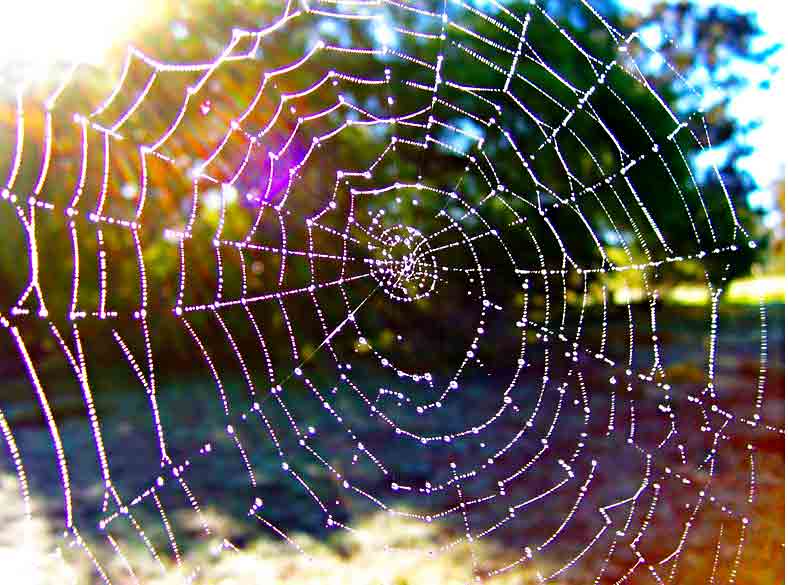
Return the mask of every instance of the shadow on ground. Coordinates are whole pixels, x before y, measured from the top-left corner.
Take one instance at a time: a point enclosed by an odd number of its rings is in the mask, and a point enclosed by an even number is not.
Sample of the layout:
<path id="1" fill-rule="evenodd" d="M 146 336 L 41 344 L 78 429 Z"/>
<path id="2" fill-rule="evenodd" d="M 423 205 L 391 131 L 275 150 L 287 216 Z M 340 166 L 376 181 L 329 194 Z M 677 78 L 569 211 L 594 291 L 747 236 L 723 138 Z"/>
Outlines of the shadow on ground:
<path id="1" fill-rule="evenodd" d="M 496 421 L 495 432 L 458 445 L 425 449 L 418 440 L 393 442 L 391 429 L 369 414 L 369 405 L 345 388 L 316 381 L 332 408 L 303 389 L 286 390 L 239 419 L 230 431 L 211 379 L 189 372 L 159 382 L 158 406 L 171 460 L 185 464 L 180 472 L 162 469 L 148 394 L 110 374 L 93 385 L 114 488 L 127 506 L 117 507 L 101 483 L 94 438 L 80 397 L 53 390 L 51 400 L 70 469 L 74 520 L 82 539 L 112 583 L 316 583 L 421 585 L 482 582 L 498 584 L 617 582 L 626 575 L 631 583 L 694 583 L 722 581 L 735 576 L 738 583 L 771 584 L 781 581 L 784 553 L 784 434 L 768 427 L 784 427 L 784 323 L 782 306 L 769 309 L 768 372 L 759 396 L 760 354 L 757 310 L 741 308 L 723 313 L 715 363 L 716 400 L 703 394 L 708 378 L 708 323 L 702 310 L 662 321 L 661 362 L 673 392 L 674 429 L 650 380 L 633 381 L 624 391 L 610 391 L 611 372 L 593 360 L 581 363 L 582 383 L 539 395 L 538 376 L 524 382 L 520 408 Z M 64 496 L 50 432 L 25 380 L 7 382 L 4 413 L 16 446 L 7 442 L 0 481 L 0 563 L 12 573 L 40 583 L 99 583 L 102 576 L 72 533 L 64 532 Z M 465 429 L 497 410 L 500 392 L 487 392 L 498 380 L 480 381 L 431 416 L 397 420 L 416 434 L 438 429 Z M 225 398 L 232 404 L 248 400 L 241 377 L 225 377 Z M 763 401 L 759 424 L 748 424 L 755 400 Z M 649 355 L 650 339 L 638 340 L 638 354 Z M 499 458 L 494 454 L 514 440 L 517 447 Z M 25 483 L 20 481 L 15 449 L 21 454 Z M 623 333 L 609 329 L 611 346 Z M 277 430 L 278 448 L 265 425 Z M 302 434 L 291 432 L 294 420 Z M 532 422 L 524 433 L 523 418 Z"/>

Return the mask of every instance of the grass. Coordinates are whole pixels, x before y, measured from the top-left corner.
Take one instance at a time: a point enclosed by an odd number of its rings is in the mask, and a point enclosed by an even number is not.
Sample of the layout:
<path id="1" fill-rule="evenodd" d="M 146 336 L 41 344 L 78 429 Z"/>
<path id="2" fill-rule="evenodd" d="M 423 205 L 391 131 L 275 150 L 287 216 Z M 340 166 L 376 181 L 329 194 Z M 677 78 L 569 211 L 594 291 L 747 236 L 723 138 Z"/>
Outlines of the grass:
<path id="1" fill-rule="evenodd" d="M 785 303 L 785 287 L 786 283 L 784 274 L 778 274 L 767 276 L 739 279 L 732 282 L 728 291 L 728 300 L 733 303 L 742 304 L 757 304 L 761 298 L 766 303 Z"/>

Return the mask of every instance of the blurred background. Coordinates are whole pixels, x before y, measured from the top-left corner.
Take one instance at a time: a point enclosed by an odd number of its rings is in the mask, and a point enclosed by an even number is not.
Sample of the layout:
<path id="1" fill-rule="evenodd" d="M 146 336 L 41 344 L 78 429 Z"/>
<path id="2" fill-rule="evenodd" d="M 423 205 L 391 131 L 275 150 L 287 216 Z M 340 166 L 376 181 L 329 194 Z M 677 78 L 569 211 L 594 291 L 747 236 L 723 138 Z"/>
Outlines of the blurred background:
<path id="1" fill-rule="evenodd" d="M 209 305 L 223 286 L 226 297 L 301 287 L 310 280 L 309 263 L 292 260 L 285 280 L 280 256 L 262 253 L 249 263 L 226 261 L 219 276 L 212 241 L 219 225 L 228 239 L 241 239 L 259 210 L 281 201 L 290 185 L 260 158 L 228 188 L 202 184 L 199 206 L 192 206 L 195 178 L 204 170 L 228 183 L 246 151 L 213 158 L 229 126 L 258 92 L 260 72 L 295 61 L 318 36 L 345 47 L 382 43 L 411 55 L 424 55 L 424 39 L 398 35 L 391 24 L 313 19 L 266 38 L 246 59 L 223 63 L 198 95 L 199 107 L 186 113 L 160 159 L 150 157 L 142 180 L 138 144 L 148 144 L 168 128 L 187 91 L 204 70 L 187 66 L 214 62 L 236 29 L 260 30 L 282 15 L 283 5 L 265 0 L 192 2 L 31 0 L 4 8 L 0 31 L 0 177 L 14 177 L 0 204 L 0 315 L 22 335 L 73 467 L 75 514 L 100 560 L 119 582 L 183 582 L 190 561 L 203 567 L 190 583 L 469 583 L 467 560 L 474 554 L 496 567 L 522 557 L 524 543 L 551 523 L 536 518 L 475 546 L 457 545 L 437 561 L 389 551 L 439 549 L 463 533 L 455 526 L 409 523 L 344 499 L 338 521 L 360 531 L 336 536 L 301 489 L 279 477 L 250 492 L 246 470 L 231 453 L 212 378 L 193 340 L 203 339 L 231 404 L 247 392 L 232 346 L 255 349 L 259 341 L 241 311 L 223 313 L 221 329 L 209 314 L 195 313 L 188 336 L 172 308 Z M 635 352 L 646 366 L 653 347 L 648 321 L 657 310 L 665 380 L 683 396 L 704 389 L 710 348 L 715 344 L 719 404 L 744 419 L 758 400 L 761 423 L 728 431 L 723 465 L 715 473 L 715 498 L 731 505 L 748 505 L 759 529 L 747 533 L 744 551 L 737 527 L 716 519 L 717 508 L 689 518 L 702 528 L 692 534 L 665 582 L 701 583 L 737 573 L 739 583 L 772 584 L 784 579 L 784 434 L 784 372 L 785 219 L 785 19 L 778 2 L 670 2 L 601 0 L 590 4 L 616 29 L 641 34 L 630 50 L 642 73 L 675 113 L 708 139 L 708 149 L 679 134 L 680 149 L 664 154 L 673 176 L 648 166 L 633 180 L 680 261 L 641 270 L 600 273 L 599 278 L 566 278 L 564 314 L 586 320 L 581 339 L 591 347 L 607 343 L 614 362 L 627 353 L 627 324 L 638 322 Z M 0 461 L 0 564 L 40 582 L 101 582 L 100 572 L 63 528 L 63 500 L 49 421 L 13 335 L 0 340 L 0 418 L 7 454 Z M 137 530 L 118 528 L 125 558 L 94 529 L 108 511 L 83 393 L 53 327 L 25 316 L 43 309 L 65 338 L 75 311 L 75 289 L 89 318 L 80 320 L 77 360 L 86 360 L 116 487 L 125 496 L 141 493 L 160 459 L 149 397 L 114 340 L 121 335 L 130 354 L 159 356 L 157 402 L 173 461 L 201 450 L 207 434 L 217 451 L 190 480 L 218 542 L 205 537 L 188 501 L 162 491 L 160 504 L 138 512 L 147 540 Z M 425 356 L 449 369 L 456 359 L 453 332 L 474 325 L 463 288 L 448 288 L 438 301 L 415 302 L 408 312 L 374 298 L 362 325 L 374 333 L 368 345 L 417 364 Z M 336 169 L 359 168 L 386 136 L 350 127 L 316 163 L 304 168 L 287 210 L 293 218 L 313 215 L 328 199 Z M 287 307 L 300 332 L 293 337 L 286 310 L 255 309 L 256 324 L 269 341 L 264 354 L 247 350 L 251 371 L 291 368 L 291 353 L 310 357 L 321 352 L 321 324 L 297 318 L 312 310 L 295 299 Z M 14 197 L 31 195 L 62 210 L 70 206 L 140 223 L 139 242 L 122 231 L 72 231 L 67 223 L 38 211 L 35 241 L 40 260 L 38 289 L 30 287 L 31 216 L 21 220 Z M 424 156 L 403 149 L 381 167 L 381 181 L 419 175 L 437 187 L 451 189 L 466 161 L 449 153 Z M 616 58 L 603 26 L 581 2 L 548 0 L 539 4 L 599 58 Z M 649 263 L 656 233 L 612 232 L 608 223 L 627 225 L 596 210 L 587 214 L 610 260 L 620 265 Z M 293 70 L 276 90 L 282 93 L 310 87 L 327 67 L 372 79 L 382 66 L 376 57 L 340 54 Z M 590 83 L 583 56 L 556 34 L 543 33 L 531 42 L 563 78 L 582 88 Z M 624 78 L 613 81 L 617 95 L 660 137 L 675 126 L 641 86 Z M 537 583 L 586 540 L 591 523 L 570 529 L 552 560 L 505 573 L 492 583 Z M 594 105 L 630 152 L 647 151 L 651 146 L 611 98 Z M 319 441 L 339 453 L 344 431 L 331 429 L 322 405 L 306 398 L 288 404 L 296 419 L 325 429 Z M 475 380 L 464 404 L 442 410 L 435 420 L 460 427 L 491 405 L 483 380 Z M 504 258 L 490 256 L 500 303 L 516 315 L 526 301 Z M 555 231 L 569 235 L 574 262 L 589 267 L 598 259 L 596 248 L 568 214 L 555 216 Z M 655 515 L 655 533 L 673 536 L 693 501 L 667 487 L 666 506 Z M 401 475 L 421 483 L 446 461 L 444 454 L 428 460 L 415 448 L 401 452 Z M 397 220 L 433 232 L 443 203 L 428 200 L 397 210 Z M 478 85 L 491 83 L 489 65 L 446 53 L 452 78 Z M 576 130 L 603 167 L 614 166 L 617 150 L 599 130 L 578 122 Z M 245 444 L 259 477 L 280 464 L 269 440 L 249 433 Z M 366 444 L 383 447 L 387 439 L 360 408 L 336 396 Z M 120 137 L 107 148 L 102 132 L 85 133 L 77 112 L 99 125 L 118 117 L 140 94 L 147 96 L 141 108 L 108 133 Z M 486 145 L 504 184 L 517 185 L 522 169 L 503 143 Z M 341 489 L 325 469 L 293 456 L 319 494 L 341 501 Z M 354 339 L 336 341 L 359 359 L 358 374 L 371 389 L 388 383 Z M 554 583 L 589 583 L 607 550 L 593 550 Z M 563 154 L 580 182 L 593 184 L 598 171 L 578 145 L 565 145 Z M 529 318 L 549 323 L 549 299 L 559 285 L 546 284 L 528 296 Z M 554 192 L 563 193 L 560 158 L 544 156 L 532 163 Z M 565 90 L 535 62 L 522 62 L 522 73 L 560 100 Z M 585 370 L 591 392 L 604 404 L 606 379 L 622 375 L 590 363 Z M 365 85 L 341 90 L 373 112 L 392 106 Z M 503 323 L 490 325 L 500 355 L 516 355 L 520 341 Z M 137 250 L 146 265 L 145 305 L 153 335 L 137 336 L 141 289 Z M 337 375 L 326 356 L 316 355 L 309 374 L 318 386 L 330 387 Z M 509 112 L 517 143 L 528 152 L 542 137 Z M 263 129 L 276 102 L 265 94 L 245 123 Z M 612 555 L 599 582 L 617 582 L 632 559 Z M 408 61 L 390 64 L 393 78 L 421 80 L 425 72 Z M 416 111 L 424 96 L 399 88 L 395 112 Z M 296 118 L 275 125 L 267 138 L 273 146 L 288 143 Z M 313 244 L 305 230 L 288 224 L 289 248 L 302 250 Z M 674 193 L 702 190 L 709 206 L 688 209 Z M 259 224 L 274 247 L 285 228 L 269 214 Z M 353 472 L 372 494 L 384 488 L 362 462 Z M 657 538 L 642 545 L 651 560 L 664 557 L 671 547 Z M 525 106 L 546 120 L 551 115 L 548 100 L 535 94 Z M 319 92 L 299 99 L 299 110 L 314 111 L 327 102 Z M 46 181 L 40 181 L 48 131 L 56 135 Z M 310 146 L 296 139 L 285 165 L 295 166 Z M 320 298 L 326 315 L 347 312 L 338 298 Z M 549 266 L 561 266 L 563 248 L 540 249 Z M 20 489 L 17 453 L 21 453 L 32 494 Z M 751 239 L 740 237 L 732 222 L 726 194 Z M 599 461 L 617 456 L 602 428 Z M 265 504 L 263 525 L 247 510 L 258 495 Z M 749 491 L 753 447 L 757 453 L 757 499 Z M 719 247 L 714 231 L 737 252 L 697 255 Z M 508 210 L 501 205 L 490 210 L 490 222 L 504 223 Z M 340 244 L 317 240 L 323 254 L 341 254 Z M 677 461 L 676 472 L 703 475 L 688 461 Z M 270 418 L 275 429 L 288 427 L 287 415 L 274 412 Z M 473 111 L 471 98 L 457 94 L 452 104 Z M 528 2 L 502 2 L 514 13 L 526 13 Z M 565 434 L 573 437 L 582 417 L 568 418 Z M 643 568 L 630 582 L 654 582 L 655 577 Z M 509 242 L 513 249 L 531 249 L 524 235 Z M 711 226 L 693 239 L 689 230 L 696 223 Z M 356 289 L 350 299 L 366 302 L 368 289 Z M 546 227 L 534 226 L 536 240 L 548 240 Z M 494 25 L 482 22 L 481 33 L 496 38 Z M 56 93 L 53 122 L 45 104 Z M 103 311 L 117 311 L 117 322 L 104 320 Z M 647 404 L 646 384 L 633 390 Z M 74 282 L 75 256 L 80 259 L 80 281 Z M 638 424 L 651 429 L 646 407 Z M 436 510 L 457 500 L 430 501 Z M 451 143 L 467 152 L 471 140 Z M 559 497 L 555 511 L 572 505 Z M 481 190 L 469 177 L 463 188 Z M 292 551 L 307 550 L 311 563 Z M 530 486 L 551 484 L 547 475 Z M 416 512 L 422 502 L 404 500 Z"/>

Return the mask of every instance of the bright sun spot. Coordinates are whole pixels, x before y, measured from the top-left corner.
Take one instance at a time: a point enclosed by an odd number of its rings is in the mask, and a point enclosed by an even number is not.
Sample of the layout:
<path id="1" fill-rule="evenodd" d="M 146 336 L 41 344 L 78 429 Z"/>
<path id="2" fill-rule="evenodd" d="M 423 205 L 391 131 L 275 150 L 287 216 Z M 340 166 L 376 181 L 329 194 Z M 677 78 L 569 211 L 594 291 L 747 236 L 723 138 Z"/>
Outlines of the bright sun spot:
<path id="1" fill-rule="evenodd" d="M 21 0 L 5 7 L 0 25 L 0 68 L 21 66 L 32 72 L 38 72 L 56 63 L 98 62 L 109 48 L 129 32 L 134 25 L 140 22 L 151 3 L 147 0 Z"/>

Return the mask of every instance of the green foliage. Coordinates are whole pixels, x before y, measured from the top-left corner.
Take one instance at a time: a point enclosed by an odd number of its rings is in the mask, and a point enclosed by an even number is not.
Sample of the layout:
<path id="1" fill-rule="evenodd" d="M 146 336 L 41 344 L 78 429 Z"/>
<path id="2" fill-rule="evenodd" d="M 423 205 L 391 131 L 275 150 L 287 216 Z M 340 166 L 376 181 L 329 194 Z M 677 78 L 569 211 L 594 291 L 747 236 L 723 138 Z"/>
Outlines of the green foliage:
<path id="1" fill-rule="evenodd" d="M 518 67 L 519 101 L 496 95 L 501 110 L 445 84 L 441 88 L 435 115 L 461 127 L 464 109 L 483 121 L 495 117 L 522 153 L 538 152 L 527 172 L 502 134 L 490 131 L 483 150 L 494 163 L 500 182 L 510 187 L 509 207 L 495 200 L 487 214 L 493 224 L 507 224 L 516 212 L 528 218 L 530 231 L 512 230 L 504 236 L 525 268 L 536 268 L 539 253 L 550 267 L 566 266 L 566 250 L 578 267 L 599 267 L 690 255 L 735 241 L 738 253 L 708 256 L 691 278 L 720 282 L 748 272 L 757 253 L 743 245 L 718 177 L 712 171 L 698 177 L 689 172 L 702 136 L 729 153 L 720 173 L 742 227 L 760 237 L 759 219 L 745 201 L 754 184 L 734 168 L 744 152 L 738 145 L 744 129 L 726 113 L 724 100 L 708 108 L 706 124 L 696 110 L 700 100 L 666 68 L 650 67 L 650 52 L 634 39 L 627 46 L 636 61 L 610 71 L 607 84 L 591 97 L 562 135 L 551 141 L 535 118 L 557 127 L 577 97 L 569 88 L 593 88 L 596 76 L 586 57 L 525 1 L 506 3 L 511 12 L 531 15 L 529 43 L 544 62 L 523 58 Z M 264 38 L 254 59 L 223 64 L 199 95 L 200 104 L 210 104 L 210 117 L 188 108 L 177 135 L 159 150 L 175 165 L 147 156 L 147 197 L 139 234 L 149 286 L 149 311 L 156 315 L 172 311 L 179 288 L 177 277 L 182 254 L 175 240 L 162 234 L 189 226 L 193 187 L 188 170 L 208 158 L 223 138 L 228 124 L 256 95 L 263 72 L 295 61 L 314 44 L 318 16 Z M 759 32 L 752 19 L 727 9 L 703 11 L 690 4 L 661 4 L 642 22 L 610 2 L 598 6 L 608 22 L 622 30 L 653 25 L 684 42 L 660 47 L 685 78 L 699 71 L 727 88 L 744 82 L 726 72 L 726 59 L 737 58 L 757 62 L 765 57 L 749 51 L 750 41 Z M 236 28 L 259 29 L 275 19 L 281 8 L 273 3 L 222 1 L 173 8 L 141 33 L 135 44 L 161 60 L 189 63 L 213 60 Z M 139 110 L 124 125 L 125 140 L 111 143 L 105 216 L 133 218 L 140 191 L 140 144 L 151 143 L 166 130 L 181 107 L 186 89 L 200 77 L 194 72 L 162 73 Z M 83 156 L 81 128 L 66 113 L 93 111 L 106 97 L 117 78 L 112 74 L 83 67 L 58 103 L 53 133 L 57 138 L 46 193 L 59 210 L 65 209 L 78 186 Z M 304 217 L 326 203 L 336 169 L 366 169 L 390 137 L 355 126 L 340 134 L 302 173 L 287 205 L 292 217 Z M 381 182 L 424 178 L 424 185 L 457 192 L 477 201 L 490 189 L 476 173 L 462 173 L 467 161 L 442 149 L 430 149 L 428 153 L 402 148 L 382 161 L 375 178 Z M 101 201 L 104 157 L 100 134 L 87 132 L 88 166 L 76 224 L 80 275 L 79 306 L 95 308 L 101 304 L 98 234 L 86 217 Z M 36 240 L 43 264 L 42 283 L 50 315 L 67 316 L 71 309 L 75 252 L 68 221 L 42 212 L 36 216 Z M 337 55 L 306 64 L 279 82 L 278 95 L 308 88 L 329 69 L 366 78 L 379 78 L 382 58 L 400 88 L 405 80 L 432 85 L 434 74 L 412 62 L 382 57 Z M 183 260 L 188 264 L 187 303 L 210 303 L 219 285 L 212 237 L 219 221 L 219 211 L 198 204 L 191 239 L 183 245 Z M 129 310 L 139 305 L 140 286 L 130 233 L 104 228 L 101 235 L 108 261 L 108 308 Z M 4 243 L 0 248 L 1 307 L 12 307 L 29 281 L 28 236 L 10 205 L 0 207 Z M 600 21 L 570 2 L 549 2 L 549 12 L 585 51 L 605 63 L 617 58 L 617 48 Z M 33 98 L 25 109 L 25 153 L 15 191 L 22 198 L 33 192 L 40 168 L 45 117 Z M 458 31 L 451 31 L 442 45 L 447 79 L 479 87 L 500 85 L 500 74 L 451 43 Z M 429 232 L 436 213 L 462 214 L 460 206 L 433 197 L 399 211 L 397 220 Z M 99 116 L 99 120 L 114 120 L 137 96 L 152 72 L 143 62 L 134 61 L 115 107 Z M 248 288 L 257 292 L 275 289 L 280 259 L 264 253 L 249 263 Z M 16 105 L 10 100 L 0 105 L 0 160 L 8 173 L 15 153 Z M 224 217 L 223 234 L 241 240 L 258 210 L 240 203 Z M 339 43 L 370 47 L 370 27 L 351 20 L 345 27 L 324 33 Z M 343 85 L 340 90 L 354 102 L 384 112 L 384 93 L 364 86 Z M 433 41 L 403 36 L 397 50 L 433 61 L 437 48 Z M 225 257 L 222 287 L 227 297 L 238 296 L 242 263 Z M 424 92 L 410 89 L 396 92 L 395 111 L 400 114 L 424 107 Z M 263 128 L 277 103 L 267 93 L 246 122 L 250 129 Z M 519 290 L 519 281 L 500 254 L 489 262 L 504 288 Z M 618 172 L 631 159 L 621 157 L 621 147 L 634 157 L 651 152 L 652 139 L 663 145 L 659 157 L 647 156 L 626 178 Z M 415 304 L 413 310 L 461 313 L 464 299 L 446 295 L 439 308 L 426 302 Z M 501 36 L 493 23 L 456 13 L 457 20 L 490 39 Z M 675 134 L 675 121 L 639 80 L 641 75 L 689 125 Z M 314 111 L 332 90 L 328 88 L 292 102 L 303 112 Z M 285 287 L 306 281 L 307 264 L 291 257 Z M 169 331 L 162 320 L 156 342 L 175 349 L 184 343 L 181 331 Z M 212 161 L 210 174 L 227 181 L 240 160 Z M 271 246 L 279 246 L 275 218 L 264 212 L 259 223 Z M 679 263 L 667 265 L 660 276 L 666 280 L 687 280 L 687 270 Z M 283 327 L 281 314 L 273 310 L 259 316 L 263 327 L 277 331 Z M 307 249 L 305 231 L 290 225 L 289 248 Z M 540 219 L 533 206 L 549 208 L 552 227 Z M 182 24 L 188 35 L 173 34 L 172 21 Z M 255 178 L 241 177 L 239 197 Z M 496 54 L 491 61 L 501 69 L 510 65 Z M 419 28 L 415 13 L 401 25 Z M 589 192 L 582 186 L 599 185 L 609 178 L 610 184 Z M 483 42 L 467 41 L 484 55 Z M 200 181 L 203 195 L 216 187 Z M 336 113 L 328 122 L 340 124 L 342 113 Z M 649 134 L 643 131 L 637 120 L 646 120 Z M 408 128 L 399 126 L 396 134 L 408 136 Z M 432 136 L 445 139 L 437 127 Z"/>

